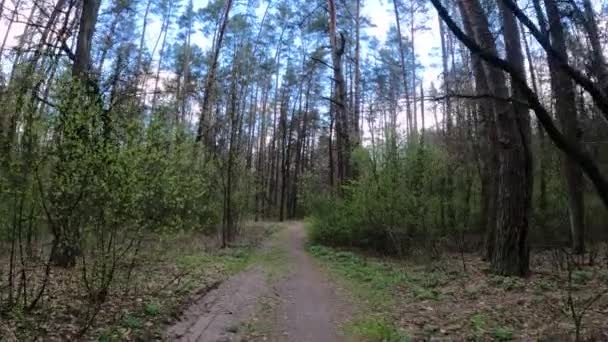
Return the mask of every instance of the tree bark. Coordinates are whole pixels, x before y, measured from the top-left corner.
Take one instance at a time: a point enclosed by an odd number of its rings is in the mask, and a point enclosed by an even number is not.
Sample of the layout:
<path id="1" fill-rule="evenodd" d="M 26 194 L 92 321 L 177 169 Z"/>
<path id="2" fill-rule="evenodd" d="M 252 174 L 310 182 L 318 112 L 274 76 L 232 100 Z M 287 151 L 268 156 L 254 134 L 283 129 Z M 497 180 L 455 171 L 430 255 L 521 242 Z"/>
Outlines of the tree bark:
<path id="1" fill-rule="evenodd" d="M 494 272 L 503 275 L 516 275 L 523 276 L 527 274 L 529 270 L 528 226 L 531 195 L 531 180 L 528 138 L 525 123 L 525 110 L 514 105 L 500 104 L 494 101 L 494 113 L 496 121 L 498 148 L 498 159 L 499 163 L 497 201 L 497 220 L 494 250 L 492 254 L 491 265 Z M 476 39 L 484 50 L 496 55 L 495 40 L 490 31 L 487 17 L 478 0 L 463 0 L 464 15 L 468 16 Z M 506 12 L 502 11 L 503 19 L 503 25 L 509 25 L 509 32 L 505 32 L 505 40 L 508 44 L 507 49 L 508 58 L 514 65 L 514 71 L 518 77 L 522 77 L 523 56 L 520 60 L 521 48 L 518 41 L 519 35 L 516 26 L 512 27 L 510 18 L 503 16 Z M 504 99 L 510 97 L 503 71 L 485 62 L 482 66 L 487 79 L 493 81 L 487 83 L 493 96 Z M 513 96 L 517 96 L 517 92 L 514 88 Z"/>
<path id="2" fill-rule="evenodd" d="M 481 200 L 480 210 L 481 214 L 480 227 L 484 233 L 484 247 L 483 256 L 485 260 L 491 260 L 494 250 L 497 213 L 497 203 L 498 171 L 499 170 L 497 148 L 496 124 L 493 104 L 491 99 L 483 99 L 478 102 L 477 112 L 481 120 L 481 166 L 480 170 L 481 176 Z M 479 95 L 487 93 L 488 87 L 487 80 L 482 62 L 480 58 L 473 54 L 472 56 L 472 65 L 476 83 L 476 93 Z M 474 36 L 472 25 L 462 0 L 458 1 L 459 10 L 462 14 L 465 30 L 469 36 Z"/>
<path id="3" fill-rule="evenodd" d="M 80 79 L 83 84 L 87 83 L 89 79 L 90 64 L 91 56 L 92 40 L 98 17 L 101 0 L 83 0 L 82 7 L 82 12 L 80 20 L 80 26 L 77 38 L 77 42 L 74 63 L 73 62 L 72 73 L 73 77 Z"/>
<path id="4" fill-rule="evenodd" d="M 212 148 L 213 143 L 213 138 L 211 133 L 211 129 L 209 113 L 217 69 L 219 56 L 223 43 L 225 32 L 229 21 L 229 17 L 233 2 L 233 0 L 227 0 L 224 9 L 221 22 L 214 46 L 215 47 L 212 56 L 211 64 L 209 67 L 204 87 L 204 91 L 196 138 L 197 143 L 202 141 L 207 148 Z"/>
<path id="5" fill-rule="evenodd" d="M 556 113 L 565 136 L 580 149 L 582 131 L 579 126 L 577 115 L 574 86 L 569 76 L 558 67 L 556 59 L 549 53 L 548 60 L 551 77 L 551 86 L 555 102 Z M 582 172 L 575 161 L 565 155 L 562 159 L 562 166 L 568 198 L 568 206 L 570 218 L 570 226 L 572 246 L 574 252 L 578 254 L 584 253 L 585 247 L 584 237 L 585 225 L 583 188 L 584 184 Z M 559 54 L 559 58 L 567 61 L 567 48 L 565 43 L 564 32 L 558 7 L 554 0 L 544 0 L 549 24 L 549 33 L 553 47 Z"/>
<path id="6" fill-rule="evenodd" d="M 400 58 L 400 63 L 404 85 L 404 89 L 406 104 L 406 115 L 408 135 L 409 134 L 411 135 L 412 112 L 411 108 L 409 88 L 407 79 L 408 79 L 406 68 L 405 49 L 403 43 L 403 39 L 401 29 L 399 10 L 398 4 L 397 0 L 393 0 L 398 39 Z"/>
<path id="7" fill-rule="evenodd" d="M 343 186 L 349 181 L 352 175 L 350 161 L 350 156 L 352 149 L 350 135 L 350 121 L 347 113 L 347 109 L 346 105 L 347 101 L 345 81 L 342 66 L 342 60 L 345 50 L 345 37 L 341 32 L 338 37 L 337 26 L 337 14 L 334 0 L 328 0 L 329 10 L 329 29 L 330 41 L 332 50 L 331 54 L 334 80 L 334 95 L 332 101 L 332 105 L 335 109 L 335 115 L 337 158 L 337 173 L 339 185 Z"/>

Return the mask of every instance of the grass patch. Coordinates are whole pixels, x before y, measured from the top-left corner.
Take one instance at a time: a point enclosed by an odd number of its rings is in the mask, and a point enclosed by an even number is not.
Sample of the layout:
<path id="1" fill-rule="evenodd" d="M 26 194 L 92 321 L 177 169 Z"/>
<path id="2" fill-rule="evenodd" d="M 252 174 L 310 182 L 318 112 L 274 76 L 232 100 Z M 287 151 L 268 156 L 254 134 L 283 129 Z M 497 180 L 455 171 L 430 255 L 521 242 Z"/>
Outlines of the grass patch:
<path id="1" fill-rule="evenodd" d="M 375 342 L 394 342 L 411 340 L 406 333 L 397 328 L 397 323 L 383 317 L 392 317 L 391 312 L 396 308 L 399 301 L 404 300 L 419 301 L 436 300 L 441 296 L 438 287 L 444 280 L 435 273 L 427 273 L 411 271 L 407 272 L 397 264 L 373 258 L 366 258 L 349 251 L 340 251 L 327 247 L 315 245 L 310 245 L 309 250 L 330 273 L 338 276 L 337 280 L 354 296 L 357 302 L 366 304 L 361 317 L 356 317 L 344 327 L 346 334 L 351 335 L 354 339 Z M 410 297 L 406 299 L 402 298 L 404 294 Z"/>
<path id="2" fill-rule="evenodd" d="M 391 265 L 374 260 L 368 260 L 351 252 L 340 251 L 327 247 L 314 245 L 309 247 L 311 254 L 323 262 L 320 263 L 332 272 L 338 274 L 345 281 L 347 286 L 355 296 L 363 298 L 375 307 L 386 308 L 390 307 L 394 302 L 393 290 L 398 286 L 411 280 L 405 273 L 396 269 Z"/>
<path id="3" fill-rule="evenodd" d="M 144 307 L 144 313 L 148 316 L 157 316 L 161 313 L 161 309 L 159 305 L 156 303 L 147 303 Z"/>
<path id="4" fill-rule="evenodd" d="M 288 263 L 285 262 L 288 256 L 287 250 L 285 244 L 278 242 L 282 240 L 282 235 L 287 233 L 286 230 L 282 230 L 283 226 L 276 224 L 271 227 L 275 227 L 269 230 L 267 242 L 253 254 L 250 263 L 262 267 L 267 274 L 270 280 L 277 280 L 288 271 Z"/>
<path id="5" fill-rule="evenodd" d="M 346 332 L 353 336 L 365 339 L 366 341 L 379 342 L 401 342 L 412 341 L 409 337 L 399 330 L 396 327 L 393 323 L 381 318 L 365 318 L 363 319 L 354 320 L 345 327 Z"/>
<path id="6" fill-rule="evenodd" d="M 495 329 L 494 330 L 492 334 L 495 339 L 499 341 L 509 341 L 513 340 L 513 333 L 512 329 L 505 327 L 499 327 Z"/>
<path id="7" fill-rule="evenodd" d="M 510 327 L 502 326 L 495 321 L 490 317 L 484 313 L 477 313 L 472 315 L 469 319 L 470 326 L 475 340 L 485 340 L 489 337 L 496 341 L 509 341 L 513 340 L 514 336 L 513 330 Z"/>

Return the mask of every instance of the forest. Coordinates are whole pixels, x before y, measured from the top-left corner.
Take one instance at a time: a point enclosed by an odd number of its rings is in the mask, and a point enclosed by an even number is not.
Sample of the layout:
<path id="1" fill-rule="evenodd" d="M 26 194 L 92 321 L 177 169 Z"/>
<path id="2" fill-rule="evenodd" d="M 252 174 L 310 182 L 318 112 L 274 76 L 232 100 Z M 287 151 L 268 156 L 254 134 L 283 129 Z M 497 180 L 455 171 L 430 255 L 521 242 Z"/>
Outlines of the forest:
<path id="1" fill-rule="evenodd" d="M 468 340 L 608 341 L 608 2 L 597 0 L 0 0 L 0 341 L 385 341 Z M 232 310 L 217 336 L 199 327 L 212 309 L 196 311 L 215 296 Z M 238 303 L 232 289 L 239 288 L 251 302 Z M 283 309 L 287 322 L 275 319 Z"/>

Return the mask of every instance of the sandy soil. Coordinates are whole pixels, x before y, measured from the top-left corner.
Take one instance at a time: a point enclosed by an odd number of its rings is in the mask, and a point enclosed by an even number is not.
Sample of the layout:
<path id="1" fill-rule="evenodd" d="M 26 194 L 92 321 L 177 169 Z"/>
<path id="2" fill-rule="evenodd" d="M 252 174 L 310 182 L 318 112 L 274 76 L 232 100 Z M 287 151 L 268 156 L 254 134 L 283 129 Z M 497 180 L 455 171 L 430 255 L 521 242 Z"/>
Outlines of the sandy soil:
<path id="1" fill-rule="evenodd" d="M 169 341 L 212 342 L 243 341 L 247 339 L 240 336 L 242 332 L 242 325 L 255 316 L 259 308 L 258 304 L 262 298 L 273 297 L 277 305 L 273 309 L 270 332 L 262 339 L 268 341 L 305 342 L 333 342 L 345 340 L 338 332 L 337 325 L 349 316 L 349 305 L 344 301 L 305 250 L 305 232 L 301 222 L 288 223 L 287 232 L 274 242 L 286 246 L 288 250 L 286 259 L 288 275 L 271 281 L 266 272 L 259 265 L 255 265 L 229 279 L 217 288 L 195 302 L 188 308 L 179 321 L 167 330 L 166 337 Z"/>
<path id="2" fill-rule="evenodd" d="M 336 291 L 335 287 L 320 271 L 312 258 L 305 250 L 305 234 L 302 224 L 298 222 L 289 225 L 286 243 L 289 249 L 290 275 L 277 287 L 280 303 L 278 310 L 277 330 L 278 334 L 274 339 L 278 341 L 301 342 L 331 342 L 345 340 L 339 334 L 337 326 L 350 315 L 350 307 Z"/>
<path id="3" fill-rule="evenodd" d="M 238 332 L 239 322 L 244 321 L 255 312 L 258 298 L 267 291 L 266 276 L 265 272 L 257 267 L 252 267 L 236 275 L 224 282 L 216 289 L 212 291 L 191 305 L 184 313 L 179 321 L 168 329 L 166 336 L 167 341 L 202 342 L 208 342 L 239 341 Z"/>

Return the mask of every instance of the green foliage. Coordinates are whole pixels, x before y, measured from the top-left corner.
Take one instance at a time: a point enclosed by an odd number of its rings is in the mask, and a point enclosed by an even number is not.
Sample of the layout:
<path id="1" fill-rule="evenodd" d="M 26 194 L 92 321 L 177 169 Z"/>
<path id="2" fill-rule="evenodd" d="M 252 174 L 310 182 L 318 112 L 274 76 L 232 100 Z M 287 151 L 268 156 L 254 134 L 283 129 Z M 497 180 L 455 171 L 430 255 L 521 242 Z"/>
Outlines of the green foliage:
<path id="1" fill-rule="evenodd" d="M 160 314 L 160 306 L 156 303 L 146 303 L 144 307 L 144 313 L 147 315 L 152 316 L 156 316 Z"/>
<path id="2" fill-rule="evenodd" d="M 493 336 L 496 340 L 501 341 L 509 341 L 513 340 L 513 333 L 512 329 L 505 327 L 497 327 L 492 333 Z"/>
<path id="3" fill-rule="evenodd" d="M 513 338 L 513 331 L 511 328 L 503 326 L 498 326 L 497 322 L 493 321 L 489 316 L 482 312 L 474 314 L 469 318 L 469 322 L 477 340 L 486 340 L 490 336 L 497 341 L 511 341 Z"/>
<path id="4" fill-rule="evenodd" d="M 366 341 L 375 342 L 404 342 L 412 340 L 400 331 L 391 323 L 381 318 L 365 318 L 367 319 L 358 320 L 351 323 L 350 329 L 354 335 L 364 338 Z"/>
<path id="5" fill-rule="evenodd" d="M 311 198 L 309 204 L 311 213 L 310 224 L 310 237 L 315 242 L 333 246 L 361 247 L 402 255 L 410 252 L 419 242 L 423 242 L 422 246 L 431 246 L 433 242 L 446 236 L 446 230 L 442 221 L 441 191 L 445 174 L 445 156 L 438 150 L 432 147 L 414 146 L 390 155 L 381 167 L 368 150 L 358 149 L 353 154 L 353 159 L 359 173 L 359 178 L 344 189 L 345 194 L 340 197 L 324 194 Z M 457 226 L 468 226 L 463 222 Z"/>
<path id="6" fill-rule="evenodd" d="M 143 328 L 144 324 L 142 319 L 136 316 L 132 315 L 126 315 L 124 319 L 124 323 L 126 327 L 133 329 L 139 329 Z"/>
<path id="7" fill-rule="evenodd" d="M 392 300 L 390 291 L 400 285 L 410 281 L 409 275 L 392 268 L 390 264 L 385 264 L 375 261 L 369 261 L 362 257 L 352 252 L 345 252 L 322 246 L 314 245 L 308 249 L 314 256 L 322 260 L 334 270 L 359 286 L 363 292 L 370 292 L 375 302 L 380 305 L 389 304 Z"/>
<path id="8" fill-rule="evenodd" d="M 574 284 L 579 285 L 584 285 L 588 282 L 593 278 L 593 272 L 592 272 L 588 270 L 574 270 L 572 273 L 572 280 Z"/>
<path id="9" fill-rule="evenodd" d="M 103 302 L 113 290 L 117 279 L 130 279 L 132 266 L 146 234 L 156 233 L 158 237 L 184 230 L 201 230 L 219 221 L 221 201 L 213 200 L 218 194 L 218 188 L 212 186 L 216 172 L 210 163 L 206 163 L 202 149 L 184 128 L 171 125 L 164 118 L 163 113 L 151 113 L 148 120 L 142 120 L 137 106 L 127 103 L 113 110 L 103 108 L 95 92 L 69 78 L 59 82 L 52 97 L 55 108 L 47 118 L 32 120 L 12 153 L 0 157 L 0 239 L 18 242 L 12 245 L 25 247 L 13 252 L 22 254 L 22 260 L 30 260 L 37 241 L 52 241 L 49 250 L 52 264 L 67 267 L 82 263 L 81 285 L 94 303 Z M 46 144 L 34 145 L 33 142 L 48 134 L 53 131 Z M 34 293 L 40 285 L 29 281 L 30 287 L 26 291 Z M 30 305 L 26 302 L 16 300 L 8 305 L 18 304 Z M 0 301 L 11 296 L 0 292 Z M 26 266 L 35 273 L 45 270 Z M 43 274 L 34 277 L 44 279 Z M 13 216 L 12 222 L 6 219 Z"/>
<path id="10" fill-rule="evenodd" d="M 469 320 L 472 328 L 477 332 L 479 333 L 483 333 L 486 329 L 488 324 L 486 316 L 480 313 L 471 316 Z"/>
<path id="11" fill-rule="evenodd" d="M 445 281 L 436 272 L 405 272 L 394 264 L 371 258 L 366 258 L 351 252 L 339 251 L 332 248 L 316 245 L 312 245 L 309 249 L 312 255 L 320 259 L 333 270 L 355 285 L 355 291 L 363 294 L 366 299 L 371 301 L 379 307 L 390 306 L 396 298 L 394 296 L 394 291 L 399 288 L 406 288 L 414 299 L 419 301 L 439 299 L 441 294 L 437 287 Z"/>
<path id="12" fill-rule="evenodd" d="M 521 290 L 526 286 L 520 278 L 512 277 L 493 276 L 491 279 L 491 283 L 495 286 L 499 287 L 507 291 Z"/>

